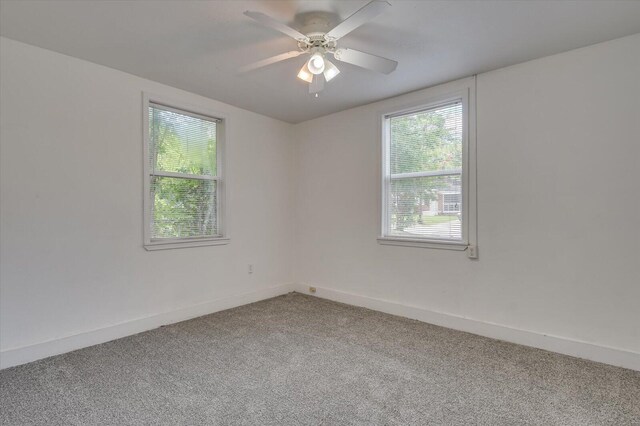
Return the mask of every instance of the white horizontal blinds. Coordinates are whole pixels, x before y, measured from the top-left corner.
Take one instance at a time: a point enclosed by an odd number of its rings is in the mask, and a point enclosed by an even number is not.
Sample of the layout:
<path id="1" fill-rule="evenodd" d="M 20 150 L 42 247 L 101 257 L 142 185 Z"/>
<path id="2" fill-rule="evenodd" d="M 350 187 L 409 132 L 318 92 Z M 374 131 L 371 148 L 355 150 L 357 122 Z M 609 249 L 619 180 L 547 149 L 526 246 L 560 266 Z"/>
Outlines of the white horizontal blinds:
<path id="1" fill-rule="evenodd" d="M 151 170 L 161 172 L 169 172 L 199 175 L 216 176 L 216 120 L 211 118 L 205 120 L 202 116 L 186 113 L 180 113 L 174 109 L 150 103 L 150 133 L 152 141 L 152 156 Z"/>
<path id="2" fill-rule="evenodd" d="M 151 194 L 153 201 L 152 234 L 154 238 L 185 238 L 211 236 L 217 234 L 216 227 L 217 208 L 216 197 L 216 180 L 210 180 L 177 178 L 160 176 L 152 176 L 151 185 Z"/>
<path id="3" fill-rule="evenodd" d="M 217 194 L 218 183 L 217 168 L 217 120 L 151 103 L 149 109 L 149 130 L 150 192 L 152 211 L 150 227 L 151 239 L 166 239 L 208 237 L 218 235 Z"/>
<path id="4" fill-rule="evenodd" d="M 455 101 L 429 109 L 388 117 L 389 133 L 389 178 L 387 200 L 388 233 L 393 236 L 462 241 L 462 199 L 463 129 L 463 110 L 461 101 Z"/>

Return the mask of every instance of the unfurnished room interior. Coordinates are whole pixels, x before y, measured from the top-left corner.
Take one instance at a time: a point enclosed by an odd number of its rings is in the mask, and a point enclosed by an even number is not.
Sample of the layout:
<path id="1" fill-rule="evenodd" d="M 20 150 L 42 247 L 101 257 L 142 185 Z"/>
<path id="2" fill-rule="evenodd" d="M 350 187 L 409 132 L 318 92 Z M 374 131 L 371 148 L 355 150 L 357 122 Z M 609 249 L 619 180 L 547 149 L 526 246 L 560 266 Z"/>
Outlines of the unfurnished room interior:
<path id="1" fill-rule="evenodd" d="M 640 0 L 375 0 L 221 1 L 169 0 L 0 0 L 0 425 L 640 425 Z"/>

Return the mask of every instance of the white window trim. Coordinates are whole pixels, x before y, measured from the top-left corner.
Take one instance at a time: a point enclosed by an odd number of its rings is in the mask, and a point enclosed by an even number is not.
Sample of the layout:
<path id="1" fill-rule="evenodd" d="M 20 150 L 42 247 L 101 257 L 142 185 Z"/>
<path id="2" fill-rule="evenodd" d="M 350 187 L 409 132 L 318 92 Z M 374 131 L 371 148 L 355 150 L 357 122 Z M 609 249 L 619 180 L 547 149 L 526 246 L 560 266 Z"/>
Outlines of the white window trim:
<path id="1" fill-rule="evenodd" d="M 476 151 L 476 113 L 475 104 L 476 92 L 475 77 L 424 90 L 420 100 L 394 108 L 378 112 L 379 143 L 381 148 L 380 167 L 380 188 L 379 217 L 380 233 L 377 239 L 378 243 L 385 245 L 439 249 L 462 251 L 467 250 L 469 246 L 477 246 L 477 185 L 476 176 L 477 172 Z M 451 102 L 456 100 L 461 100 L 463 109 L 463 151 L 462 186 L 462 241 L 442 240 L 433 238 L 403 237 L 390 235 L 388 227 L 390 223 L 387 216 L 388 199 L 390 180 L 389 158 L 390 154 L 388 117 L 428 109 Z"/>
<path id="2" fill-rule="evenodd" d="M 228 117 L 224 114 L 210 111 L 206 108 L 186 104 L 182 101 L 169 99 L 143 91 L 142 98 L 143 161 L 143 197 L 144 203 L 143 234 L 144 248 L 149 251 L 168 249 L 221 245 L 227 244 L 231 241 L 227 234 L 225 216 L 226 206 L 225 197 L 226 181 L 224 177 L 226 157 L 225 145 L 228 125 Z M 151 215 L 152 209 L 150 195 L 150 179 L 151 171 L 149 165 L 149 107 L 150 103 L 162 105 L 168 109 L 172 109 L 180 113 L 189 113 L 209 119 L 214 118 L 219 120 L 216 127 L 217 173 L 216 178 L 194 176 L 194 178 L 204 178 L 217 181 L 217 213 L 218 235 L 207 237 L 151 239 Z"/>

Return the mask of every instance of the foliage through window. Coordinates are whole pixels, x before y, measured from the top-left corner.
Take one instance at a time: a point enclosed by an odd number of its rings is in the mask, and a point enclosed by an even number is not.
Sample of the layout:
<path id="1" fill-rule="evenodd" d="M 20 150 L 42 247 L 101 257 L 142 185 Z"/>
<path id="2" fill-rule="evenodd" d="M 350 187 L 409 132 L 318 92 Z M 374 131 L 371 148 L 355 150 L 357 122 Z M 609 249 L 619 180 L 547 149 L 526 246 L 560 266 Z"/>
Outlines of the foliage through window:
<path id="1" fill-rule="evenodd" d="M 456 242 L 463 242 L 463 151 L 464 147 L 463 116 L 463 102 L 459 99 L 425 109 L 385 117 L 385 147 L 386 151 L 384 209 L 383 236 L 412 239 L 441 240 Z"/>
<path id="2" fill-rule="evenodd" d="M 148 110 L 148 156 L 149 220 L 147 224 L 150 242 L 159 241 L 208 238 L 220 236 L 219 216 L 218 129 L 220 120 L 164 106 L 159 104 L 149 103 Z"/>

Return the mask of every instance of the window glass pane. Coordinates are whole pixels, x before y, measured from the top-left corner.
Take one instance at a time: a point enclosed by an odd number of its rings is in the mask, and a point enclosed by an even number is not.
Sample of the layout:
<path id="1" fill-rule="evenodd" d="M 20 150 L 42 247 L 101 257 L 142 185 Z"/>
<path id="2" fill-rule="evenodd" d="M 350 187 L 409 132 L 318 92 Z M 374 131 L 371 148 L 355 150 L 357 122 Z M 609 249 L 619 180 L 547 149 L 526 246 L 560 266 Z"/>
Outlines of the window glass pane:
<path id="1" fill-rule="evenodd" d="M 452 176 L 442 176 L 394 179 L 391 180 L 388 204 L 389 231 L 390 235 L 411 238 L 426 238 L 456 240 L 461 240 L 461 214 L 462 210 L 461 175 Z"/>
<path id="2" fill-rule="evenodd" d="M 390 147 L 390 168 L 391 174 L 429 171 L 454 170 L 462 168 L 462 149 L 463 141 L 462 104 L 458 102 L 433 109 L 406 115 L 390 118 L 390 130 L 391 134 Z"/>
<path id="3" fill-rule="evenodd" d="M 205 175 L 216 176 L 216 122 L 202 119 L 151 106 L 149 108 L 150 162 L 151 170 L 199 175 Z"/>
<path id="4" fill-rule="evenodd" d="M 151 179 L 151 197 L 153 201 L 153 206 L 151 228 L 151 238 L 182 238 L 211 236 L 218 234 L 217 225 L 216 181 L 209 180 L 177 178 L 154 176 Z"/>

